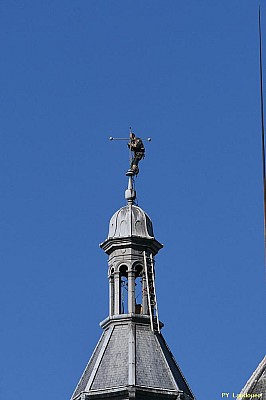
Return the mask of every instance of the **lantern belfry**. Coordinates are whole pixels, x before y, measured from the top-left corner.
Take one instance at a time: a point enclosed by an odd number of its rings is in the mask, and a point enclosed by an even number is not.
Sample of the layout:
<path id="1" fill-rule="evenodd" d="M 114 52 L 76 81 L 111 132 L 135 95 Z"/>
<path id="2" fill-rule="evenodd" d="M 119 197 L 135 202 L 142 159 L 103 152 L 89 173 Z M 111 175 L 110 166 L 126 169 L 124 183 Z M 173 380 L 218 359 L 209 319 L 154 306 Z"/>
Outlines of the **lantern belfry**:
<path id="1" fill-rule="evenodd" d="M 108 237 L 100 246 L 108 256 L 109 304 L 109 316 L 100 324 L 103 329 L 103 333 L 70 400 L 109 399 L 137 399 L 141 400 L 164 399 L 173 399 L 194 400 L 194 397 L 180 369 L 166 343 L 161 333 L 162 324 L 159 320 L 155 281 L 155 256 L 163 246 L 154 236 L 152 222 L 148 215 L 139 207 L 135 204 L 136 194 L 134 180 L 139 171 L 138 163 L 144 157 L 144 150 L 143 141 L 130 132 L 129 149 L 134 152 L 130 162 L 130 167 L 126 174 L 128 178 L 128 186 L 125 192 L 127 204 L 116 212 L 110 220 Z M 132 147 L 133 140 L 136 145 Z"/>

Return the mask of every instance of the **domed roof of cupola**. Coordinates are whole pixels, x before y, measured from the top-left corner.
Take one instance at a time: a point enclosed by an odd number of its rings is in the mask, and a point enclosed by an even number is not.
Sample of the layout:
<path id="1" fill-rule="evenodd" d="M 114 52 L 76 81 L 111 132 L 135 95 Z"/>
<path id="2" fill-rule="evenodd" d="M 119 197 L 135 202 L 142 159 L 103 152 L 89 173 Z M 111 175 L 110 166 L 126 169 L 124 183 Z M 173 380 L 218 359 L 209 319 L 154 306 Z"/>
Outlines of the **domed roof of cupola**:
<path id="1" fill-rule="evenodd" d="M 136 192 L 133 186 L 132 176 L 129 176 L 128 188 L 125 192 L 125 197 L 128 204 L 118 210 L 110 219 L 108 237 L 100 246 L 109 256 L 118 247 L 129 248 L 134 244 L 140 246 L 148 246 L 154 256 L 164 246 L 154 238 L 152 222 L 149 216 L 139 207 L 134 203 L 136 198 Z"/>
<path id="2" fill-rule="evenodd" d="M 109 228 L 108 239 L 123 237 L 128 237 L 135 236 L 149 239 L 154 238 L 152 222 L 148 215 L 139 207 L 132 204 L 128 204 L 117 211 L 112 217 L 110 221 Z"/>

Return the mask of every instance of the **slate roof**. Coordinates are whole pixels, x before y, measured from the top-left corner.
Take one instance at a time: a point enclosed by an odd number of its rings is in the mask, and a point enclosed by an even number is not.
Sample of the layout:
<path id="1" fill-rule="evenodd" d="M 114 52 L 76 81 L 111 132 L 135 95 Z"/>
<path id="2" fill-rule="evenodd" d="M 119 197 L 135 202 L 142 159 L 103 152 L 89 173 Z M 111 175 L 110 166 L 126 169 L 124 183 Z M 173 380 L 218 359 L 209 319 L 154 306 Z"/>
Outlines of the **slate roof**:
<path id="1" fill-rule="evenodd" d="M 261 396 L 256 398 L 266 399 L 266 356 L 265 356 L 252 375 L 244 387 L 241 392 L 241 394 L 253 394 L 260 395 L 261 393 Z"/>
<path id="2" fill-rule="evenodd" d="M 154 394 L 152 398 L 157 398 L 156 392 L 161 396 L 165 394 L 164 398 L 176 398 L 179 393 L 183 391 L 185 399 L 195 399 L 184 378 L 181 371 L 161 334 L 152 332 L 149 323 L 149 319 L 143 316 L 137 316 L 134 322 L 134 318 L 124 318 L 120 321 L 109 321 L 101 338 L 84 372 L 72 397 L 72 400 L 80 399 L 86 395 L 97 397 L 97 393 L 115 391 L 132 387 L 146 390 Z"/>

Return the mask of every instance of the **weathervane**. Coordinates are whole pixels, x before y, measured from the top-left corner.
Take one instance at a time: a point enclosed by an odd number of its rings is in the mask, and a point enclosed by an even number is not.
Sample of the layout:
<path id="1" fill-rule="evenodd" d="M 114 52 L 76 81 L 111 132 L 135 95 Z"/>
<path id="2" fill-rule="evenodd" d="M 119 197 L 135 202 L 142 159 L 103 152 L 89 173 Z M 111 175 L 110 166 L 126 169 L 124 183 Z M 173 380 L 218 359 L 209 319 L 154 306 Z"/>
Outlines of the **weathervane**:
<path id="1" fill-rule="evenodd" d="M 110 137 L 109 140 L 127 140 L 128 142 L 128 147 L 130 151 L 131 155 L 130 156 L 130 167 L 128 171 L 126 173 L 127 176 L 137 176 L 139 172 L 139 166 L 138 168 L 139 161 L 143 159 L 145 156 L 145 148 L 142 139 L 137 137 L 136 136 L 132 131 L 130 127 L 130 131 L 129 138 L 118 138 Z M 147 138 L 146 140 L 150 142 L 152 138 Z"/>

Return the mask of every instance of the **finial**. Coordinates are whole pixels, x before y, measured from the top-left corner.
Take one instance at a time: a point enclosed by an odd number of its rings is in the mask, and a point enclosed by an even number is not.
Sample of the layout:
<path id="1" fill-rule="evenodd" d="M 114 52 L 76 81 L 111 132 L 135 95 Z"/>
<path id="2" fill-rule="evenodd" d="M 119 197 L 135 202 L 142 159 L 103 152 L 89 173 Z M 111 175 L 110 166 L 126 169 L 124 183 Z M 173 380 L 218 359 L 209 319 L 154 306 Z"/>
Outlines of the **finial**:
<path id="1" fill-rule="evenodd" d="M 128 202 L 128 204 L 133 204 L 136 197 L 136 192 L 133 187 L 133 177 L 131 176 L 129 176 L 128 185 L 128 187 L 125 192 L 125 198 Z"/>

